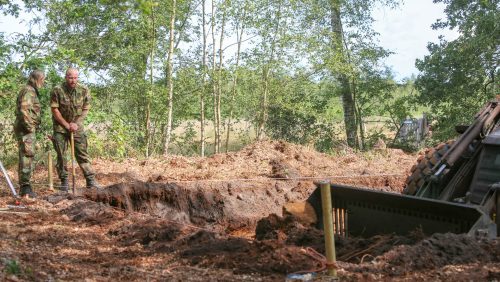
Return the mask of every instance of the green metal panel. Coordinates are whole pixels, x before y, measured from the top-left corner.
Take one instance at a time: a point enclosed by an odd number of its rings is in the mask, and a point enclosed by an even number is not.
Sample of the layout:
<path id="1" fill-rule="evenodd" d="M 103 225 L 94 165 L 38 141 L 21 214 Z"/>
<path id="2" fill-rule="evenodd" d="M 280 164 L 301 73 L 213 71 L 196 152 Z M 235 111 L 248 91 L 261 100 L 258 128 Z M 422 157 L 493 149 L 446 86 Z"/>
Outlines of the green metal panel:
<path id="1" fill-rule="evenodd" d="M 334 210 L 347 212 L 343 221 L 345 226 L 337 228 L 337 230 L 347 230 L 346 235 L 369 237 L 374 235 L 394 233 L 404 235 L 417 229 L 421 229 L 426 234 L 451 232 L 456 233 L 467 233 L 483 214 L 478 207 L 410 196 L 332 184 L 331 192 Z M 316 189 L 308 200 L 314 208 L 318 216 L 322 216 L 319 189 Z"/>
<path id="2" fill-rule="evenodd" d="M 495 183 L 500 182 L 500 145 L 495 145 L 485 144 L 485 145 L 480 157 L 479 162 L 476 168 L 476 171 L 469 190 L 470 192 L 470 202 L 477 204 L 481 204 L 484 198 L 487 194 L 490 189 L 490 186 Z"/>

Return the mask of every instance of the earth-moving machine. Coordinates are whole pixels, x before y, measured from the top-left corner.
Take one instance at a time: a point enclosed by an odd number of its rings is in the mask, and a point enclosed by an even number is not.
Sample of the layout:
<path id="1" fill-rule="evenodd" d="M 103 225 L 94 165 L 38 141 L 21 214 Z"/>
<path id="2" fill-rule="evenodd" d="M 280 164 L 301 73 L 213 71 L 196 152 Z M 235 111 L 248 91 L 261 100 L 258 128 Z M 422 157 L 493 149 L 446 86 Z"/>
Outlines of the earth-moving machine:
<path id="1" fill-rule="evenodd" d="M 392 143 L 391 147 L 407 149 L 417 149 L 421 148 L 425 143 L 425 139 L 429 134 L 429 130 L 430 126 L 428 122 L 427 115 L 424 113 L 421 118 L 413 118 L 407 117 L 401 124 L 398 130 Z"/>
<path id="2" fill-rule="evenodd" d="M 497 207 L 500 208 L 500 96 L 487 103 L 477 114 L 473 122 L 468 126 L 456 126 L 457 131 L 462 134 L 454 141 L 441 144 L 427 151 L 425 156 L 421 156 L 413 167 L 402 194 L 391 193 L 352 187 L 331 183 L 331 194 L 333 207 L 334 231 L 341 236 L 369 236 L 392 233 L 404 235 L 418 229 L 427 234 L 452 232 L 456 233 L 481 234 L 495 238 L 500 232 L 500 216 L 497 216 Z M 291 203 L 285 206 L 284 210 L 315 223 L 321 228 L 322 222 L 321 193 L 319 185 L 304 203 Z"/>

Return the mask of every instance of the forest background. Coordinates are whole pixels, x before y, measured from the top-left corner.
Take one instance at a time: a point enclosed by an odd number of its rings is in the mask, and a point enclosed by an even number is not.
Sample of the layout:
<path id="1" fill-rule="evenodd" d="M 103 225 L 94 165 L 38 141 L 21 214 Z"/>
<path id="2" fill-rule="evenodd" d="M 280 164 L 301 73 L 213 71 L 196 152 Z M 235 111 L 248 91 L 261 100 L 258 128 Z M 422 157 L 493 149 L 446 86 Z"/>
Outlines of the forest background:
<path id="1" fill-rule="evenodd" d="M 460 35 L 450 42 L 441 37 L 438 42 L 428 44 L 429 54 L 415 62 L 420 75 L 396 83 L 392 70 L 383 63 L 392 52 L 379 46 L 373 26 L 373 10 L 378 4 L 394 8 L 402 3 L 396 0 L 174 0 L 165 1 L 141 0 L 25 0 L 21 6 L 18 1 L 0 0 L 0 10 L 5 15 L 34 14 L 30 31 L 7 38 L 0 33 L 0 154 L 3 162 L 14 163 L 18 152 L 12 130 L 16 95 L 32 69 L 43 69 L 48 75 L 46 86 L 41 92 L 42 104 L 48 105 L 50 88 L 63 81 L 64 70 L 72 65 L 91 78 L 92 108 L 86 122 L 92 156 L 119 159 L 131 157 L 142 158 L 171 154 L 203 156 L 236 149 L 255 140 L 269 138 L 307 145 L 323 152 L 338 153 L 349 148 L 368 151 L 379 138 L 390 143 L 404 118 L 425 112 L 434 122 L 431 143 L 454 137 L 454 124 L 468 123 L 484 102 L 499 94 L 497 77 L 499 71 L 500 21 L 498 0 L 434 0 L 445 5 L 446 18 L 433 24 L 434 29 L 456 29 Z M 49 150 L 50 144 L 45 136 L 51 133 L 50 110 L 44 106 L 42 128 L 38 134 L 38 146 Z M 369 126 L 375 120 L 380 126 Z"/>

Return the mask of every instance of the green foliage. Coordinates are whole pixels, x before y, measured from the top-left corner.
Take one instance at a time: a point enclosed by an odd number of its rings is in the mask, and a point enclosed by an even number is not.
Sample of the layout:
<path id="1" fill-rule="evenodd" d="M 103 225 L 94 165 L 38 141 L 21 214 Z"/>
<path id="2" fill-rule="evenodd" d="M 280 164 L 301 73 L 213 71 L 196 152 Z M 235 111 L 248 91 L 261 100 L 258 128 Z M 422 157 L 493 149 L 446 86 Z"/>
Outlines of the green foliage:
<path id="1" fill-rule="evenodd" d="M 112 159 L 121 159 L 129 157 L 136 157 L 138 152 L 134 149 L 133 145 L 128 142 L 129 139 L 135 139 L 135 134 L 141 134 L 141 132 L 134 131 L 131 127 L 127 125 L 123 119 L 119 115 L 113 114 L 106 114 L 98 112 L 90 114 L 89 112 L 87 131 L 89 146 L 89 151 L 92 155 Z"/>
<path id="2" fill-rule="evenodd" d="M 18 1 L 3 0 L 0 0 L 0 12 L 1 12 L 5 15 L 11 15 L 18 16 L 20 11 L 20 7 L 19 3 L 15 3 Z"/>
<path id="3" fill-rule="evenodd" d="M 389 144 L 387 143 L 391 141 L 387 136 L 383 129 L 379 128 L 368 131 L 367 134 L 365 146 L 370 149 L 372 149 L 379 141 L 380 140 L 384 141 L 384 143 Z"/>
<path id="4" fill-rule="evenodd" d="M 98 2 L 100 2 L 103 4 L 108 5 L 109 8 L 113 8 L 125 11 L 132 9 L 135 9 L 141 11 L 146 14 L 151 14 L 153 11 L 154 7 L 158 6 L 159 5 L 158 1 L 146 0 L 102 0 Z"/>
<path id="5" fill-rule="evenodd" d="M 214 113 L 213 85 L 220 87 L 222 124 L 225 128 L 231 109 L 233 123 L 248 122 L 249 127 L 232 129 L 230 144 L 252 142 L 255 129 L 264 124 L 265 132 L 269 137 L 312 146 L 324 152 L 332 152 L 345 141 L 345 133 L 341 132 L 344 118 L 342 97 L 347 88 L 354 96 L 358 122 L 369 116 L 391 116 L 390 129 L 396 130 L 402 119 L 421 111 L 416 102 L 427 105 L 436 97 L 426 98 L 430 88 L 437 86 L 432 66 L 424 67 L 430 78 L 421 78 L 419 100 L 411 82 L 398 86 L 381 61 L 391 53 L 377 46 L 371 13 L 376 4 L 396 5 L 398 1 L 385 0 L 313 1 L 257 1 L 241 0 L 231 1 L 217 0 L 213 22 L 210 8 L 206 11 L 208 41 L 206 46 L 208 54 L 204 70 L 201 65 L 202 49 L 201 2 L 179 0 L 175 25 L 175 45 L 173 67 L 174 96 L 172 152 L 193 156 L 199 152 L 200 95 L 204 94 L 206 124 L 211 126 Z M 5 152 L 14 158 L 17 151 L 11 132 L 15 97 L 27 74 L 36 67 L 45 70 L 48 78 L 46 88 L 41 91 L 42 104 L 48 105 L 48 91 L 63 80 L 63 72 L 69 66 L 80 67 L 81 81 L 91 88 L 93 106 L 86 120 L 91 155 L 112 158 L 138 157 L 161 153 L 166 133 L 167 111 L 167 80 L 166 63 L 171 1 L 125 0 L 24 0 L 28 11 L 36 11 L 39 17 L 34 19 L 33 25 L 42 24 L 40 34 L 35 29 L 14 37 L 11 43 L 0 35 L 0 138 Z M 43 112 L 43 123 L 38 138 L 41 147 L 47 146 L 45 136 L 53 130 L 50 111 L 46 105 Z M 332 9 L 339 4 L 344 42 L 340 45 L 332 21 Z M 236 66 L 234 37 L 243 27 L 244 47 Z M 387 133 L 382 129 L 365 133 L 367 147 Z M 443 117 L 452 106 L 452 99 L 443 99 L 442 107 L 433 107 L 436 116 Z M 441 45 L 434 45 L 437 55 L 428 61 L 447 61 L 451 52 L 439 51 Z M 467 98 L 465 92 L 460 96 L 461 104 L 473 106 L 477 98 Z M 219 62 L 219 47 L 224 50 L 221 69 L 211 64 Z M 218 46 L 223 22 L 225 23 L 223 46 Z M 238 79 L 233 103 L 233 78 L 237 75 Z M 207 142 L 213 142 L 213 132 L 205 132 Z M 449 26 L 462 26 L 462 21 L 450 21 Z M 446 79 L 446 67 L 437 75 Z M 212 22 L 215 26 L 213 39 L 210 29 Z M 484 75 L 476 80 L 484 85 Z M 476 71 L 466 74 L 480 76 Z M 463 9 L 475 9 L 464 4 Z M 485 88 L 491 92 L 491 83 Z"/>
<path id="6" fill-rule="evenodd" d="M 432 43 L 428 44 L 429 55 L 425 56 L 423 60 L 417 60 L 416 66 L 422 73 L 417 77 L 416 86 L 420 92 L 419 102 L 429 106 L 438 122 L 434 128 L 434 134 L 436 138 L 446 140 L 454 134 L 454 124 L 469 123 L 475 114 L 486 101 L 498 94 L 498 83 L 495 79 L 499 72 L 499 44 L 500 32 L 498 16 L 498 1 L 487 1 L 479 0 L 473 1 L 439 0 L 447 5 L 445 11 L 447 17 L 445 21 L 437 21 L 432 28 L 438 29 L 445 28 L 457 28 L 461 34 L 456 40 L 446 41 L 442 37 L 438 43 Z"/>
<path id="7" fill-rule="evenodd" d="M 294 109 L 289 109 L 284 107 L 272 106 L 270 108 L 270 114 L 268 122 L 268 135 L 274 139 L 282 139 L 289 142 L 304 144 L 309 142 L 313 132 L 316 130 L 315 125 L 317 120 L 313 113 L 304 112 Z"/>
<path id="8" fill-rule="evenodd" d="M 362 131 L 358 133 L 358 129 L 362 128 L 363 117 L 371 114 L 379 106 L 376 100 L 383 100 L 389 98 L 391 91 L 390 74 L 380 62 L 391 53 L 376 45 L 377 34 L 372 27 L 373 19 L 370 13 L 378 3 L 392 7 L 397 6 L 398 1 L 356 1 L 317 1 L 307 2 L 304 7 L 299 5 L 298 17 L 301 23 L 300 37 L 304 53 L 313 68 L 322 80 L 336 80 L 335 91 L 342 97 L 343 115 L 348 145 L 354 147 L 361 143 L 364 137 Z M 360 136 L 361 142 L 357 142 Z"/>
<path id="9" fill-rule="evenodd" d="M 33 269 L 29 266 L 22 267 L 20 263 L 17 260 L 13 259 L 2 259 L 4 265 L 3 272 L 8 275 L 8 276 L 13 275 L 17 276 L 19 278 L 23 278 L 23 280 L 28 280 L 32 281 L 37 279 L 36 278 Z"/>
<path id="10" fill-rule="evenodd" d="M 417 99 L 418 93 L 415 89 L 413 80 L 407 80 L 399 85 L 394 85 L 392 92 L 386 99 L 380 101 L 380 105 L 378 113 L 380 115 L 388 115 L 389 119 L 387 123 L 388 128 L 394 131 L 398 131 L 401 124 L 407 117 L 421 116 L 423 112 L 427 112 L 427 109 L 423 107 L 418 107 L 418 103 Z"/>
<path id="11" fill-rule="evenodd" d="M 341 143 L 338 137 L 338 132 L 336 132 L 333 124 L 329 123 L 321 123 L 316 115 L 312 112 L 306 112 L 290 108 L 272 106 L 270 109 L 270 114 L 268 122 L 268 128 L 267 133 L 271 138 L 304 145 L 311 145 L 317 150 L 323 152 L 332 152 Z"/>
<path id="12" fill-rule="evenodd" d="M 320 86 L 303 74 L 299 74 L 292 78 L 288 78 L 284 81 L 278 81 L 283 84 L 283 90 L 278 92 L 272 99 L 273 103 L 269 109 L 269 114 L 267 126 L 267 134 L 274 139 L 281 139 L 290 142 L 301 144 L 311 144 L 319 150 L 324 152 L 331 151 L 338 143 L 338 134 L 334 134 L 335 128 L 331 122 L 328 113 L 330 102 L 333 97 L 331 92 L 324 90 L 329 88 L 327 84 Z"/>
<path id="13" fill-rule="evenodd" d="M 174 135 L 172 139 L 172 143 L 174 147 L 173 152 L 177 154 L 188 156 L 193 156 L 198 154 L 199 150 L 199 144 L 197 138 L 196 140 L 197 134 L 195 127 L 194 122 L 187 122 L 187 125 L 182 128 L 184 128 L 184 132 L 178 136 Z"/>
<path id="14" fill-rule="evenodd" d="M 5 264 L 5 266 L 4 271 L 9 275 L 17 275 L 21 274 L 21 267 L 19 263 L 15 260 L 7 260 Z"/>
<path id="15" fill-rule="evenodd" d="M 11 57 L 13 50 L 12 45 L 6 42 L 2 33 L 0 33 L 0 157 L 3 163 L 8 166 L 17 160 L 17 148 L 15 139 L 13 135 L 13 129 L 12 125 L 14 121 L 15 104 L 18 90 L 22 80 L 22 72 L 12 63 L 10 55 Z"/>

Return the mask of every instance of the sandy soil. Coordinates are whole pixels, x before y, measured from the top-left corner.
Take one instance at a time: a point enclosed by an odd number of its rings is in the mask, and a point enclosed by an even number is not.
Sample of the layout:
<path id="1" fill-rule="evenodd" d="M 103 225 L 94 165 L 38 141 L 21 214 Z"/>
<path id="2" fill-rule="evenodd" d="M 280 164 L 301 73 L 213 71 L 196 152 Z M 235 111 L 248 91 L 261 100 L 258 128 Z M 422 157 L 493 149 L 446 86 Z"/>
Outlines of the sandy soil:
<path id="1" fill-rule="evenodd" d="M 360 154 L 349 153 L 337 156 L 325 155 L 300 146 L 276 141 L 263 141 L 248 146 L 237 152 L 203 158 L 174 156 L 151 160 L 127 160 L 119 163 L 106 160 L 96 160 L 94 165 L 100 183 L 107 187 L 100 191 L 81 188 L 85 183 L 79 171 L 76 195 L 48 191 L 45 167 L 38 167 L 34 177 L 39 199 L 32 202 L 23 201 L 24 208 L 8 208 L 15 203 L 2 180 L 0 191 L 0 281 L 61 280 L 109 281 L 114 280 L 135 281 L 139 280 L 158 281 L 283 281 L 289 274 L 302 271 L 314 272 L 316 280 L 327 281 L 321 259 L 315 253 L 324 253 L 323 231 L 303 225 L 293 218 L 281 214 L 283 204 L 290 201 L 304 200 L 315 188 L 313 181 L 323 179 L 338 183 L 400 193 L 408 170 L 417 157 L 392 149 Z M 497 241 L 454 234 L 435 234 L 429 237 L 417 232 L 408 236 L 382 235 L 369 238 L 336 238 L 337 272 L 342 281 L 424 280 L 495 281 L 500 280 L 500 249 Z M 15 181 L 14 171 L 9 172 Z"/>

